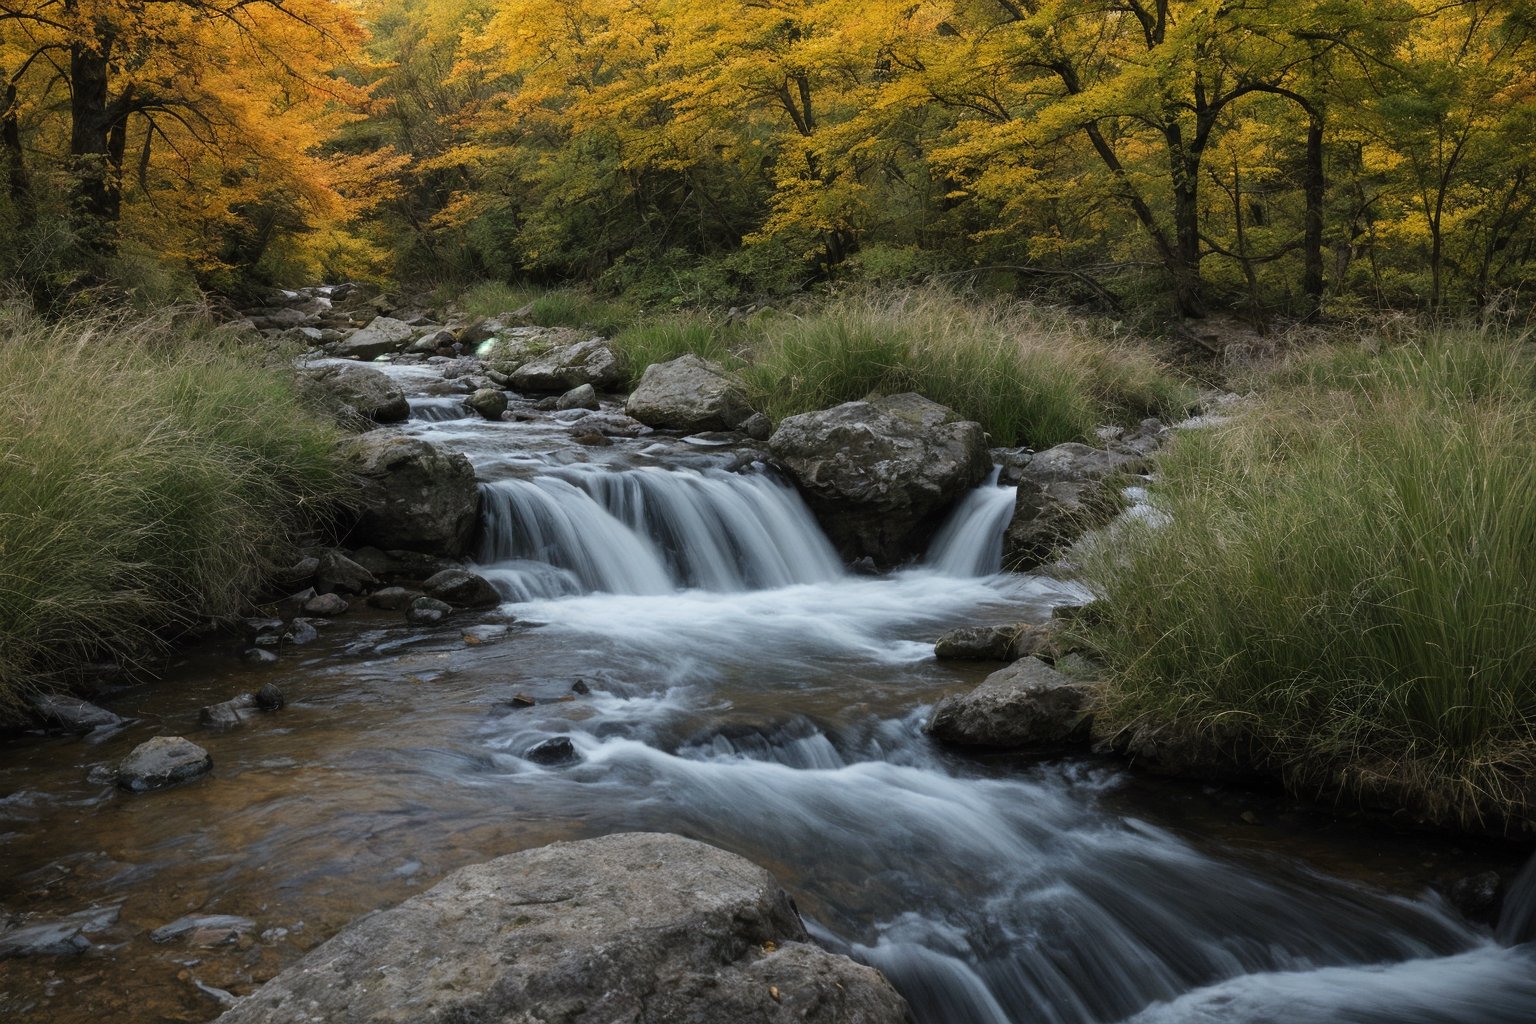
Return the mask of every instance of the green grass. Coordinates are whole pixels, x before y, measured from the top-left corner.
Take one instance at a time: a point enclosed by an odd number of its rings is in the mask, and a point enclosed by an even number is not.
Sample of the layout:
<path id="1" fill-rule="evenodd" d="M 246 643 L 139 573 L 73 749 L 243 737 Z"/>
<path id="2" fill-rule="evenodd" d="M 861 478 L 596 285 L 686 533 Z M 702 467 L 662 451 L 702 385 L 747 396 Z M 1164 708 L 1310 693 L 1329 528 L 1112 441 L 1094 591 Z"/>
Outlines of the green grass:
<path id="1" fill-rule="evenodd" d="M 779 314 L 761 319 L 746 375 L 756 404 L 774 419 L 863 398 L 872 393 L 918 392 L 982 424 L 998 445 L 1027 444 L 1041 448 L 1066 441 L 1088 439 L 1100 423 L 1180 414 L 1192 397 L 1145 350 L 1091 335 L 1086 326 L 1064 315 L 1013 303 L 972 299 L 934 288 L 847 294 L 798 316 Z"/>
<path id="2" fill-rule="evenodd" d="M 1147 715 L 1196 727 L 1243 722 L 1263 753 L 1299 788 L 1345 790 L 1357 785 L 1408 795 L 1421 812 L 1464 823 L 1530 812 L 1528 785 L 1536 764 L 1536 465 L 1530 453 L 1536 410 L 1531 345 L 1464 332 L 1437 332 L 1379 353 L 1350 348 L 1324 350 L 1280 368 L 1273 393 L 1224 427 L 1184 434 L 1160 460 L 1154 499 L 1170 518 L 1163 525 L 1132 524 L 1089 553 L 1084 570 L 1103 602 L 1103 624 L 1086 637 L 1113 671 L 1107 718 L 1122 724 Z"/>
<path id="3" fill-rule="evenodd" d="M 640 322 L 621 330 L 612 339 L 613 348 L 620 355 L 629 371 L 631 384 L 637 382 L 647 365 L 671 361 L 685 354 L 693 354 L 733 369 L 744 367 L 743 354 L 750 346 L 752 339 L 749 329 L 728 323 L 704 313 L 680 313 Z"/>
<path id="4" fill-rule="evenodd" d="M 166 633 L 199 617 L 233 614 L 290 537 L 325 520 L 349 489 L 334 455 L 337 427 L 300 404 L 291 372 L 277 355 L 197 321 L 160 316 L 115 319 L 104 314 L 45 323 L 21 308 L 0 308 L 0 705 L 13 705 L 30 680 L 105 656 L 135 657 L 154 653 Z"/>
<path id="5" fill-rule="evenodd" d="M 606 337 L 612 337 L 637 319 L 637 310 L 627 303 L 600 298 L 585 290 L 572 288 L 548 289 L 497 282 L 482 282 L 467 289 L 458 299 L 458 306 L 471 317 L 489 317 L 518 312 L 532 325 L 547 327 L 569 327 L 585 329 Z"/>

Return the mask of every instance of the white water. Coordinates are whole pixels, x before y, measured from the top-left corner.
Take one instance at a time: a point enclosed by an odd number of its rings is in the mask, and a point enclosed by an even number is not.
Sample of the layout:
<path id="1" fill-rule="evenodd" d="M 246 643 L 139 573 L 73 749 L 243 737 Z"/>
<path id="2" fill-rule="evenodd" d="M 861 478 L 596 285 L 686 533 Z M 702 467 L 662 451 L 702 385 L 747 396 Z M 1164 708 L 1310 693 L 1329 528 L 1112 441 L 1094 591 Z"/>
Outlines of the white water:
<path id="1" fill-rule="evenodd" d="M 1073 764 L 996 770 L 933 748 L 920 729 L 945 674 L 931 659 L 931 640 L 955 624 L 1043 619 L 1053 604 L 1082 598 L 1070 584 L 996 574 L 1013 491 L 990 482 L 963 501 L 940 532 L 924 568 L 873 579 L 845 574 L 799 497 L 773 475 L 675 463 L 677 449 L 644 441 L 597 456 L 563 447 L 547 425 L 517 435 L 548 447 L 516 450 L 497 441 L 522 428 L 457 421 L 416 426 L 418 432 L 466 450 L 484 472 L 520 474 L 487 483 L 480 559 L 524 633 L 505 647 L 524 680 L 551 679 L 549 694 L 582 677 L 590 695 L 499 715 L 481 726 L 477 740 L 491 770 L 444 769 L 465 788 L 488 793 L 520 821 L 562 823 L 581 835 L 642 828 L 679 832 L 738 851 L 775 871 L 795 895 L 820 941 L 884 969 L 925 1024 L 1245 1022 L 1511 1024 L 1536 1018 L 1536 985 L 1529 945 L 1511 949 L 1458 920 L 1434 899 L 1404 900 L 1276 864 L 1261 868 L 1204 853 L 1171 832 L 1105 810 L 1116 774 Z M 581 763 L 548 768 L 523 757 L 540 741 L 569 737 Z"/>
<path id="2" fill-rule="evenodd" d="M 989 478 L 960 501 L 934 538 L 925 562 L 944 574 L 959 576 L 983 576 L 999 573 L 1002 568 L 1002 539 L 1015 507 L 1017 487 L 997 485 L 1000 467 L 995 466 Z"/>

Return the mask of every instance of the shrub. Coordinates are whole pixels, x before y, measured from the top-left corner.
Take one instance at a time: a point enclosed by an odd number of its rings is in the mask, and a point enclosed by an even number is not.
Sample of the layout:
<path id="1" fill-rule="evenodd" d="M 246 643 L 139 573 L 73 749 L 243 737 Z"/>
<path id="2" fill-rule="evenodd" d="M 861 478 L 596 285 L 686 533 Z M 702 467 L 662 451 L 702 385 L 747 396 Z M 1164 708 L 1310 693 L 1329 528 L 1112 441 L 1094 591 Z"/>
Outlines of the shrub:
<path id="1" fill-rule="evenodd" d="M 28 679 L 105 655 L 131 657 L 155 651 L 164 631 L 200 617 L 233 614 L 287 540 L 325 520 L 347 493 L 347 480 L 332 456 L 337 428 L 301 405 L 288 367 L 269 351 L 202 322 L 165 315 L 133 318 L 96 314 L 46 324 L 21 308 L 0 308 L 0 704 L 13 702 Z"/>

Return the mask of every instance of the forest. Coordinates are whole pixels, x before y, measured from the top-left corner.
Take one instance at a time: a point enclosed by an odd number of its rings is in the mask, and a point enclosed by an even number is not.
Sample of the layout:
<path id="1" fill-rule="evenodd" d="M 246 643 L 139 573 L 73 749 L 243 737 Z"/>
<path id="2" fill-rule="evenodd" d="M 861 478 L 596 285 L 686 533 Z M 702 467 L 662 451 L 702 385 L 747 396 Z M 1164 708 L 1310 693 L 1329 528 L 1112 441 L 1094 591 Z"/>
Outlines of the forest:
<path id="1" fill-rule="evenodd" d="M 1531 275 L 1536 206 L 1536 7 L 1521 0 L 901 0 L 768 0 L 719 5 L 677 0 L 367 0 L 358 4 L 317 0 L 5 0 L 0 9 L 0 232 L 0 273 L 44 298 L 97 282 L 225 294 L 321 279 L 578 282 L 650 303 L 718 303 L 801 290 L 825 281 L 901 282 L 934 277 L 1101 309 L 1198 318 L 1215 309 L 1294 318 L 1393 309 L 1459 314 L 1507 304 Z"/>

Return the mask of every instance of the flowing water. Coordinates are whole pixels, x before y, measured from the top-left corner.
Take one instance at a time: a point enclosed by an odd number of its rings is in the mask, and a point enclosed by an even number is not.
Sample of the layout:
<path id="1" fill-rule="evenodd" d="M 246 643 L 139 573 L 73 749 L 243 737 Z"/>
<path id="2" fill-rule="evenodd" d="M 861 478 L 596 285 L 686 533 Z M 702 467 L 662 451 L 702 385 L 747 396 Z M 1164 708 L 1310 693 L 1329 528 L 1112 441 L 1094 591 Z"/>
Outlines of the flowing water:
<path id="1" fill-rule="evenodd" d="M 244 669 L 218 644 L 186 656 L 168 684 L 131 690 L 113 706 L 136 721 L 116 734 L 84 740 L 24 739 L 0 751 L 0 907 L 45 916 L 116 907 L 83 956 L 0 961 L 0 1019 L 19 1022 L 202 1021 L 364 911 L 405 899 L 457 866 L 548 842 L 637 829 L 675 831 L 740 852 L 771 869 L 791 891 L 820 941 L 885 970 L 924 1022 L 1527 1022 L 1536 1017 L 1536 868 L 1519 885 L 1498 933 L 1466 924 L 1429 894 L 1347 880 L 1277 853 L 1287 841 L 1208 836 L 1108 765 L 1088 760 L 1039 763 L 965 760 L 931 746 L 920 731 L 928 706 L 986 671 L 934 662 L 931 641 L 952 625 L 1045 618 L 1052 605 L 1083 596 L 1061 582 L 996 573 L 1012 492 L 990 481 L 959 506 L 922 567 L 877 578 L 847 575 L 797 495 L 747 452 L 653 436 L 593 450 L 571 443 L 564 414 L 534 423 L 482 423 L 452 399 L 421 398 L 407 430 L 466 452 L 478 464 L 485 502 L 477 562 L 507 603 L 424 632 L 386 613 L 357 609 L 271 670 Z M 102 769 L 157 731 L 186 734 L 212 751 L 216 772 L 191 786 L 136 797 L 114 791 Z M 269 680 L 285 688 L 291 706 L 227 734 L 197 729 L 196 708 Z M 240 914 L 256 926 L 233 944 L 153 943 L 147 932 L 185 914 Z M 1342 844 L 1333 857 L 1366 876 L 1381 858 L 1415 862 L 1422 852 Z M 555 737 L 567 737 L 579 761 L 561 766 L 537 765 L 525 755 Z"/>

